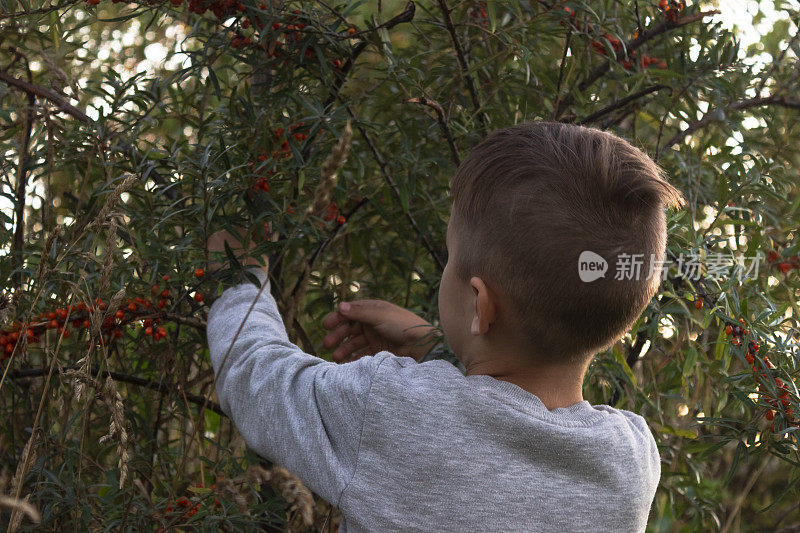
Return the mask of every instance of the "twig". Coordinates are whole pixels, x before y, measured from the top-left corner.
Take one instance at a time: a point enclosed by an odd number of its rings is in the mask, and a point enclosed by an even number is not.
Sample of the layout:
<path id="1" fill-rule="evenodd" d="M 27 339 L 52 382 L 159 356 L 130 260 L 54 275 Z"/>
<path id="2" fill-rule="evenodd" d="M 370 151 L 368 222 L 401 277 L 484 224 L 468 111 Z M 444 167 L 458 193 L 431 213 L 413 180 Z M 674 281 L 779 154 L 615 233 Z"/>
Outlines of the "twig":
<path id="1" fill-rule="evenodd" d="M 568 28 L 559 70 L 559 74 L 555 93 L 556 97 L 553 113 L 553 118 L 555 118 L 555 113 L 559 106 L 560 95 L 566 63 L 567 55 L 571 41 L 572 33 L 572 25 L 570 24 Z"/>
<path id="2" fill-rule="evenodd" d="M 105 370 L 99 370 L 100 376 L 109 377 L 116 381 L 132 384 L 160 392 L 170 392 L 171 388 L 161 382 L 157 382 L 143 378 L 123 373 Z M 23 368 L 9 371 L 9 379 L 17 379 L 33 377 L 39 377 L 47 374 L 49 368 Z M 204 407 L 211 410 L 220 415 L 227 417 L 218 404 L 212 401 L 208 400 L 201 396 L 190 394 L 186 394 L 186 399 L 190 402 Z M 53 374 L 61 374 L 65 371 L 71 369 L 78 369 L 77 365 L 53 369 Z M 97 375 L 97 369 L 90 367 L 90 374 Z"/>
<path id="3" fill-rule="evenodd" d="M 33 10 L 8 13 L 4 13 L 0 14 L 0 20 L 38 14 L 44 14 L 61 9 L 62 8 L 76 4 L 80 0 L 73 0 L 71 1 L 63 2 L 54 6 L 45 7 Z"/>
<path id="4" fill-rule="evenodd" d="M 462 76 L 468 89 L 477 118 L 480 124 L 480 128 L 482 136 L 486 136 L 487 120 L 483 111 L 481 111 L 481 105 L 477 90 L 472 77 L 469 73 L 469 67 L 465 58 L 463 49 L 450 16 L 451 11 L 447 5 L 446 0 L 437 0 L 444 19 L 445 25 L 452 39 L 456 54 L 461 70 Z"/>
<path id="5" fill-rule="evenodd" d="M 663 88 L 670 88 L 666 85 L 659 84 L 641 90 L 626 97 L 616 101 L 602 109 L 578 121 L 578 124 L 583 124 L 593 122 L 607 114 L 625 106 L 631 102 L 649 94 L 657 91 Z"/>
<path id="6" fill-rule="evenodd" d="M 38 96 L 46 99 L 55 104 L 60 111 L 67 113 L 84 123 L 88 123 L 93 122 L 84 112 L 68 103 L 64 98 L 52 91 L 23 80 L 19 79 L 4 72 L 0 71 L 0 80 L 29 94 Z"/>
<path id="7" fill-rule="evenodd" d="M 419 97 L 404 99 L 402 103 L 415 103 L 430 107 L 434 110 L 437 116 L 437 120 L 443 135 L 447 141 L 452 155 L 452 160 L 456 166 L 460 165 L 460 159 L 459 154 L 447 122 L 446 114 L 440 104 L 423 96 Z"/>
<path id="8" fill-rule="evenodd" d="M 368 145 L 383 175 L 385 180 L 390 187 L 399 202 L 401 196 L 398 188 L 387 168 L 386 162 L 378 150 L 374 142 L 358 122 L 354 120 L 356 126 Z M 412 227 L 435 262 L 440 273 L 444 271 L 444 263 L 436 250 L 430 242 L 427 235 L 423 233 L 410 211 L 403 210 Z M 348 112 L 355 120 L 355 116 L 349 106 L 345 106 Z"/>
<path id="9" fill-rule="evenodd" d="M 665 20 L 656 25 L 648 31 L 642 32 L 634 39 L 625 44 L 615 54 L 614 61 L 618 62 L 630 56 L 633 52 L 652 39 L 671 30 L 679 28 L 702 19 L 708 16 L 720 13 L 720 10 L 710 10 L 680 18 L 673 22 Z M 582 81 L 578 83 L 577 93 L 581 93 L 609 71 L 611 67 L 611 59 L 606 59 L 602 64 L 592 69 Z M 560 102 L 554 118 L 560 117 L 563 113 L 575 100 L 576 91 L 570 91 Z"/>
<path id="10" fill-rule="evenodd" d="M 757 469 L 752 472 L 745 485 L 739 493 L 733 507 L 719 533 L 727 533 L 731 526 L 733 521 L 740 511 L 743 504 L 759 477 L 770 463 L 773 456 L 768 456 Z"/>
<path id="11" fill-rule="evenodd" d="M 756 90 L 759 95 L 764 88 L 769 78 L 777 67 L 782 61 L 787 53 L 798 39 L 800 36 L 800 19 L 795 21 L 795 25 L 798 26 L 798 29 L 785 47 L 784 47 L 779 56 L 776 60 L 772 62 L 770 69 L 764 74 Z"/>
<path id="12" fill-rule="evenodd" d="M 24 277 L 23 273 L 25 220 L 24 216 L 26 195 L 27 180 L 28 154 L 32 132 L 33 120 L 32 113 L 36 103 L 35 94 L 27 93 L 28 104 L 22 114 L 23 126 L 22 141 L 20 145 L 15 200 L 15 228 L 11 251 L 12 259 L 13 285 L 17 290 L 21 290 Z M 32 75 L 27 60 L 25 60 L 26 68 L 29 79 Z"/>
<path id="13" fill-rule="evenodd" d="M 724 107 L 723 110 L 743 110 L 751 108 L 772 105 L 796 110 L 800 110 L 800 100 L 790 100 L 782 97 L 774 96 L 768 96 L 766 97 L 759 97 L 741 100 L 732 103 Z M 694 122 L 687 127 L 676 134 L 660 148 L 659 152 L 663 152 L 684 140 L 686 136 L 712 123 L 717 122 L 722 120 L 718 108 L 707 113 L 700 119 Z"/>

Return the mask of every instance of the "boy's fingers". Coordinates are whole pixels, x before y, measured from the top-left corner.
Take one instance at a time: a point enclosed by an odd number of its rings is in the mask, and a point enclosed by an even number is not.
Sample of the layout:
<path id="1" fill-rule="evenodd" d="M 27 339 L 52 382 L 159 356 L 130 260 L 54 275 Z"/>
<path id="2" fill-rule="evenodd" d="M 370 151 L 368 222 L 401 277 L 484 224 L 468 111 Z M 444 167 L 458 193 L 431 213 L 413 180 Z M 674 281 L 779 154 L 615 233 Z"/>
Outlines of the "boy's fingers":
<path id="1" fill-rule="evenodd" d="M 353 325 L 346 321 L 341 323 L 323 339 L 323 347 L 330 349 L 339 344 L 350 335 L 355 334 L 353 330 Z"/>
<path id="2" fill-rule="evenodd" d="M 359 335 L 350 338 L 339 347 L 333 354 L 333 359 L 336 361 L 341 361 L 354 352 L 368 346 L 368 341 L 364 335 Z"/>
<path id="3" fill-rule="evenodd" d="M 368 300 L 359 300 L 348 302 L 344 302 L 339 305 L 339 312 L 347 318 L 353 320 L 364 322 L 368 324 L 374 324 L 379 322 L 380 313 L 389 303 L 382 300 L 366 299 Z"/>
<path id="4" fill-rule="evenodd" d="M 330 313 L 323 319 L 322 324 L 325 329 L 332 329 L 342 322 L 347 320 L 342 314 L 337 311 L 334 311 Z"/>

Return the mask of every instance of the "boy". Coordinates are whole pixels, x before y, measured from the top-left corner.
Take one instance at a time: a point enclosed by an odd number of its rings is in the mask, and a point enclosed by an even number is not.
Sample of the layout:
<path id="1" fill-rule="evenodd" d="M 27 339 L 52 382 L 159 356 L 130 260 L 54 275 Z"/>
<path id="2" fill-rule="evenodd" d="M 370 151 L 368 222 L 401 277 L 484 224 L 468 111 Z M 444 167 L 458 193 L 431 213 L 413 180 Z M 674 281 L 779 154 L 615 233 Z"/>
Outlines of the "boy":
<path id="1" fill-rule="evenodd" d="M 566 124 L 531 121 L 496 131 L 474 148 L 459 167 L 452 180 L 453 207 L 447 229 L 448 260 L 439 288 L 440 329 L 467 374 L 443 360 L 416 362 L 432 345 L 416 346 L 414 341 L 430 333 L 431 324 L 385 301 L 344 303 L 322 323 L 332 331 L 323 342 L 340 361 L 356 350 L 364 357 L 340 365 L 307 355 L 289 341 L 263 269 L 252 269 L 266 289 L 247 283 L 226 290 L 209 311 L 207 332 L 219 400 L 253 451 L 297 474 L 308 487 L 342 511 L 341 531 L 643 531 L 660 476 L 660 462 L 655 440 L 642 416 L 603 405 L 592 406 L 582 398 L 582 382 L 592 356 L 621 339 L 657 291 L 666 242 L 665 206 L 682 206 L 682 195 L 665 181 L 657 165 L 643 153 L 612 133 Z M 640 258 L 641 276 L 612 276 L 612 267 L 601 265 L 625 254 Z M 234 337 L 254 299 L 255 303 L 234 344 Z M 582 277 L 588 267 L 600 269 L 598 276 Z M 208 247 L 221 250 L 219 233 Z"/>

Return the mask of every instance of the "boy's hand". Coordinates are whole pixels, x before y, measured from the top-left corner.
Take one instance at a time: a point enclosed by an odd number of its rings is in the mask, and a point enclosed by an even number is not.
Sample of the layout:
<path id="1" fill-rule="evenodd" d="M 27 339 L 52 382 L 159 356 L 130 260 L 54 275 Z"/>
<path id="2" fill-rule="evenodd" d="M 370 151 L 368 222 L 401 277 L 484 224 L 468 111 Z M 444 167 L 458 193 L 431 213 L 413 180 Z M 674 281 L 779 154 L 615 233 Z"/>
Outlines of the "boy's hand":
<path id="1" fill-rule="evenodd" d="M 220 252 L 225 253 L 225 248 L 224 244 L 226 241 L 234 253 L 234 255 L 241 263 L 243 267 L 255 266 L 262 268 L 268 275 L 269 263 L 268 255 L 263 256 L 264 266 L 259 262 L 257 258 L 253 257 L 251 253 L 258 245 L 252 239 L 246 252 L 242 244 L 236 237 L 226 230 L 221 230 L 212 234 L 207 241 L 207 248 L 210 253 Z M 212 272 L 222 267 L 224 264 L 216 261 L 209 261 L 209 271 Z M 235 228 L 243 234 L 246 230 L 240 228 Z"/>
<path id="2" fill-rule="evenodd" d="M 323 340 L 323 346 L 328 349 L 336 348 L 331 356 L 337 363 L 349 358 L 357 359 L 365 355 L 373 355 L 385 349 L 399 356 L 409 356 L 417 360 L 421 358 L 434 346 L 441 342 L 440 336 L 432 325 L 412 312 L 384 300 L 358 300 L 342 303 L 337 310 L 326 316 L 322 323 L 323 327 L 332 331 Z"/>

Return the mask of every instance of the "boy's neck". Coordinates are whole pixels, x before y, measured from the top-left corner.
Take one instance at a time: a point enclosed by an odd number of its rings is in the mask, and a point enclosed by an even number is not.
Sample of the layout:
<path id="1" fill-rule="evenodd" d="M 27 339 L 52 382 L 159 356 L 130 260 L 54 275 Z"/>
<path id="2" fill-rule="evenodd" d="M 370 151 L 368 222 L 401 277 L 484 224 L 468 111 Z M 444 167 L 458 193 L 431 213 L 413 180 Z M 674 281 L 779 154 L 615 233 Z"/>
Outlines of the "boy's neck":
<path id="1" fill-rule="evenodd" d="M 582 390 L 583 380 L 589 361 L 585 364 L 537 366 L 531 366 L 515 368 L 496 360 L 487 360 L 466 365 L 466 375 L 488 375 L 497 379 L 509 382 L 533 394 L 539 398 L 548 410 L 570 406 L 583 401 Z"/>

